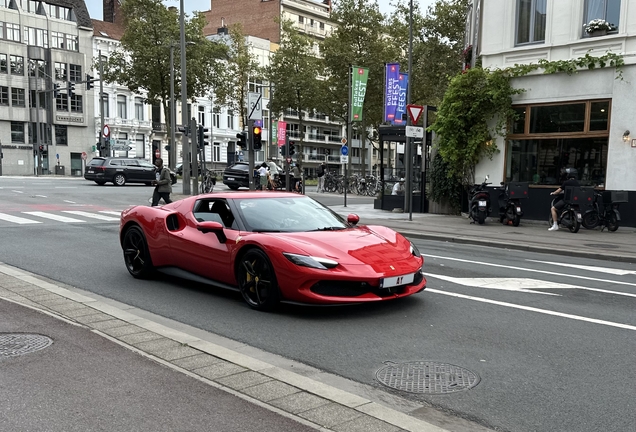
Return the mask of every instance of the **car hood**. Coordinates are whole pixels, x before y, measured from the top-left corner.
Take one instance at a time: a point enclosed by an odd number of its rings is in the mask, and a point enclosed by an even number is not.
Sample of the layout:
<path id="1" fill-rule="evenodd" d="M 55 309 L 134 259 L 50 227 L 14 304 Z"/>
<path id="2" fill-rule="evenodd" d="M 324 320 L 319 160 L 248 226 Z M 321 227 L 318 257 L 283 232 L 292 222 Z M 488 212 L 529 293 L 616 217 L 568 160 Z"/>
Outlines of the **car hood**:
<path id="1" fill-rule="evenodd" d="M 386 271 L 393 266 L 393 270 L 397 270 L 400 262 L 413 257 L 410 248 L 410 242 L 401 235 L 391 229 L 380 226 L 362 226 L 338 231 L 328 231 L 276 234 L 277 238 L 285 243 L 280 245 L 284 252 L 285 246 L 289 246 L 289 252 L 298 253 L 298 249 L 308 255 L 332 259 L 344 265 L 371 265 L 375 271 L 382 272 Z M 412 262 L 408 267 L 412 267 Z"/>

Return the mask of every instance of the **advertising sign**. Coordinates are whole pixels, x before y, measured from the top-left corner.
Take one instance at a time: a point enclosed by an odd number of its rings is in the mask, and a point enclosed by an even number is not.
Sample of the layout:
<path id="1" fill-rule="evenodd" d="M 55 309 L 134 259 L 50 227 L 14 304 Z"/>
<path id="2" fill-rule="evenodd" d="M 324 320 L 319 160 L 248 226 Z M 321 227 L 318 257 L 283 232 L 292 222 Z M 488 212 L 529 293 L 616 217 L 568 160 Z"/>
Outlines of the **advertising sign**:
<path id="1" fill-rule="evenodd" d="M 283 121 L 279 121 L 278 123 L 277 142 L 279 147 L 286 144 L 286 125 L 287 123 Z"/>
<path id="2" fill-rule="evenodd" d="M 352 90 L 351 113 L 350 121 L 362 121 L 364 99 L 365 99 L 369 69 L 367 68 L 352 66 Z"/>
<path id="3" fill-rule="evenodd" d="M 384 121 L 392 123 L 394 121 L 398 104 L 400 88 L 399 76 L 400 76 L 399 68 L 399 63 L 387 63 L 385 71 L 385 98 Z"/>

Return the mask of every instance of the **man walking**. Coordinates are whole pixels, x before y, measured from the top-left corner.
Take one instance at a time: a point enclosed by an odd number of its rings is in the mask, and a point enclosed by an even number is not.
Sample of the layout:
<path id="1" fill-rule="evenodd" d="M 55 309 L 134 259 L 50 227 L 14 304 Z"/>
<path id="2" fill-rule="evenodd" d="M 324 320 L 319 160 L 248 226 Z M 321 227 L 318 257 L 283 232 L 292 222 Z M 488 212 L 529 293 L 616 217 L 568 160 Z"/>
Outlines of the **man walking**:
<path id="1" fill-rule="evenodd" d="M 157 158 L 154 163 L 156 167 L 156 180 L 152 181 L 152 184 L 155 185 L 155 189 L 153 193 L 152 202 L 151 206 L 156 206 L 159 204 L 159 200 L 162 199 L 167 204 L 171 203 L 170 195 L 172 190 L 170 171 L 167 167 L 164 167 L 162 158 Z"/>
<path id="2" fill-rule="evenodd" d="M 317 170 L 318 182 L 317 192 L 319 193 L 323 193 L 324 191 L 324 176 L 327 169 L 326 163 L 324 161 L 318 166 Z"/>

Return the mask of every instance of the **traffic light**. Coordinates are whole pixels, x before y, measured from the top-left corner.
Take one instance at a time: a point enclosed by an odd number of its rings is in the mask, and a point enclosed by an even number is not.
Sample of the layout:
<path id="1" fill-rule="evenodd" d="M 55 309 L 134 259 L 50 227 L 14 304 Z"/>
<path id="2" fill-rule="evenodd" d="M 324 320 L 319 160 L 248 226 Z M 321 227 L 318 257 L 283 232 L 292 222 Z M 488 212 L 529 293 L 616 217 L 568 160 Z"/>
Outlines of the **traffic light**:
<path id="1" fill-rule="evenodd" d="M 201 125 L 199 125 L 198 130 L 198 146 L 200 147 L 211 144 L 208 140 L 209 140 L 210 136 L 207 132 L 209 131 L 209 129 Z"/>
<path id="2" fill-rule="evenodd" d="M 87 74 L 86 75 L 86 89 L 87 91 L 94 87 L 93 81 L 93 77 L 91 75 Z"/>
<path id="3" fill-rule="evenodd" d="M 295 142 L 291 141 L 289 143 L 289 155 L 290 157 L 295 154 Z"/>
<path id="4" fill-rule="evenodd" d="M 60 85 L 56 83 L 54 83 L 53 90 L 54 98 L 57 98 L 59 94 Z"/>
<path id="5" fill-rule="evenodd" d="M 187 136 L 189 136 L 189 127 L 185 126 L 187 127 L 178 127 L 177 130 L 183 134 Z"/>
<path id="6" fill-rule="evenodd" d="M 279 151 L 280 149 L 280 154 L 284 157 L 286 156 L 287 146 L 288 145 L 282 145 L 281 147 L 280 145 Z"/>
<path id="7" fill-rule="evenodd" d="M 71 82 L 67 82 L 67 89 L 68 97 L 70 98 L 74 96 L 75 94 L 75 84 Z"/>
<path id="8" fill-rule="evenodd" d="M 237 145 L 242 149 L 246 149 L 247 147 L 247 136 L 246 132 L 240 132 L 242 133 L 238 133 L 236 136 L 238 139 Z"/>
<path id="9" fill-rule="evenodd" d="M 262 147 L 262 138 L 261 136 L 262 132 L 262 128 L 258 126 L 253 126 L 252 129 L 252 139 L 253 149 L 256 150 L 260 150 Z"/>

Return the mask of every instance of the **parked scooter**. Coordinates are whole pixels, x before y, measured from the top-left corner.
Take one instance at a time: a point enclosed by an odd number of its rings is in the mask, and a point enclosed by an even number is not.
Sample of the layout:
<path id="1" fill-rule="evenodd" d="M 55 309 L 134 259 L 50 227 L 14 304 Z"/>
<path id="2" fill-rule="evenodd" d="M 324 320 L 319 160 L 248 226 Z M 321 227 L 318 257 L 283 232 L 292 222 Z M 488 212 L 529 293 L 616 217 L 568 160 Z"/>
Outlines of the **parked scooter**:
<path id="1" fill-rule="evenodd" d="M 520 220 L 523 215 L 523 213 L 520 200 L 528 198 L 529 182 L 511 182 L 507 184 L 501 182 L 501 188 L 496 188 L 501 192 L 498 198 L 499 210 L 499 218 L 500 222 L 506 225 L 511 224 L 516 227 L 520 224 Z"/>
<path id="2" fill-rule="evenodd" d="M 582 221 L 582 213 L 580 209 L 580 204 L 588 204 L 592 202 L 594 192 L 592 188 L 570 187 L 565 187 L 564 196 L 565 206 L 558 215 L 557 223 L 569 229 L 571 233 L 576 233 L 579 231 Z M 552 200 L 551 207 L 553 207 L 556 202 L 561 198 L 557 197 Z M 552 215 L 550 215 L 549 220 L 550 227 L 553 224 Z"/>
<path id="3" fill-rule="evenodd" d="M 476 223 L 483 224 L 491 211 L 490 195 L 485 186 L 492 184 L 487 182 L 490 176 L 486 176 L 484 181 L 481 185 L 476 185 L 469 191 L 469 218 L 474 221 L 470 223 Z"/>

